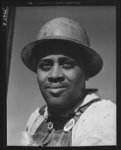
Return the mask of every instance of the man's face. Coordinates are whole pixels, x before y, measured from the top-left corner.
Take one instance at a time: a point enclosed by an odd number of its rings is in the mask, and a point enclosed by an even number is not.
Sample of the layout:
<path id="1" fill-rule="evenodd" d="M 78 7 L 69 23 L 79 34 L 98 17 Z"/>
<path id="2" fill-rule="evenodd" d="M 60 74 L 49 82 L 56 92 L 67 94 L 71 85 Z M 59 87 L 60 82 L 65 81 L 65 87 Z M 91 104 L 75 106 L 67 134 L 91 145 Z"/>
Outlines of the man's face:
<path id="1" fill-rule="evenodd" d="M 43 96 L 46 102 L 50 108 L 61 109 L 65 108 L 75 102 L 75 101 L 82 93 L 81 94 L 82 91 L 85 87 L 85 77 L 84 72 L 78 65 L 75 60 L 69 57 L 62 55 L 48 55 L 47 57 L 41 58 L 38 64 L 37 73 L 37 77 L 40 89 Z"/>

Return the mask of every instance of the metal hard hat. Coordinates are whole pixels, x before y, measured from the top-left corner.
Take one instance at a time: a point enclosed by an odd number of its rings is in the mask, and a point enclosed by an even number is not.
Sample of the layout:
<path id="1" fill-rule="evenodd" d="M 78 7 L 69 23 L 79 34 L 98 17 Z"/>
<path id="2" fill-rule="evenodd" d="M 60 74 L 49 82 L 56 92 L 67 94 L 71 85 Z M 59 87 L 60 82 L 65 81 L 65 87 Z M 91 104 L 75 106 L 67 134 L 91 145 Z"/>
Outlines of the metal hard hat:
<path id="1" fill-rule="evenodd" d="M 83 66 L 85 72 L 88 78 L 92 77 L 99 73 L 101 71 L 103 64 L 102 58 L 100 56 L 96 51 L 91 48 L 90 49 L 90 44 L 88 36 L 84 28 L 76 22 L 73 20 L 63 17 L 58 17 L 60 18 L 55 18 L 46 23 L 40 30 L 37 37 L 37 40 L 28 44 L 28 45 L 24 47 L 21 53 L 21 57 L 25 65 L 30 69 L 35 72 L 37 71 L 37 67 L 39 59 L 50 54 L 64 54 L 74 58 L 75 59 L 79 62 L 81 66 Z"/>

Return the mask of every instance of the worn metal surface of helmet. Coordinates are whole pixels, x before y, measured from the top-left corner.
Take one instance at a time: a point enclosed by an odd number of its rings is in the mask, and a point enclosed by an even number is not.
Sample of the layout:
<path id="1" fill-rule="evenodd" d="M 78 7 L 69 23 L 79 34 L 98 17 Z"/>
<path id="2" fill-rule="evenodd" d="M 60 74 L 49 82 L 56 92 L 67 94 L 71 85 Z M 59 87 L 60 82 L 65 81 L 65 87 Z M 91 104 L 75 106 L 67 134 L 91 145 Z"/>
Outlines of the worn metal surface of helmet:
<path id="1" fill-rule="evenodd" d="M 76 22 L 70 19 L 63 17 L 58 17 L 60 18 L 55 18 L 46 23 L 40 30 L 37 37 L 37 40 L 30 43 L 26 46 L 23 49 L 21 53 L 21 57 L 25 65 L 30 69 L 35 72 L 37 71 L 37 67 L 39 59 L 48 55 L 53 54 L 63 54 L 71 57 L 75 59 L 76 59 L 79 64 L 84 70 L 86 74 L 87 78 L 93 77 L 101 71 L 103 64 L 102 58 L 100 56 L 96 51 L 91 48 L 90 49 L 90 44 L 88 36 L 84 28 Z"/>

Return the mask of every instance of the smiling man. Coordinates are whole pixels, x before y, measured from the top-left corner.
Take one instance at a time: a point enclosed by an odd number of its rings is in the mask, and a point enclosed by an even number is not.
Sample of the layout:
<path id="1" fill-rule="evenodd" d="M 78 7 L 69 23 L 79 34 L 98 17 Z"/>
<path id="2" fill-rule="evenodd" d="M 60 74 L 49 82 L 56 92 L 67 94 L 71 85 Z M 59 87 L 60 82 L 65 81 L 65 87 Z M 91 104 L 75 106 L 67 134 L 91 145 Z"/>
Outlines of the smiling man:
<path id="1" fill-rule="evenodd" d="M 46 101 L 51 112 L 56 112 L 56 116 L 58 112 L 59 113 L 65 112 L 75 105 L 75 104 L 79 103 L 80 99 L 83 94 L 85 87 L 85 77 L 84 72 L 77 64 L 74 59 L 66 57 L 67 56 L 61 55 L 50 55 L 41 59 L 39 62 L 37 70 L 37 77 L 40 89 L 45 100 Z"/>
<path id="2" fill-rule="evenodd" d="M 30 69 L 37 74 L 37 80 L 42 94 L 47 104 L 37 109 L 33 112 L 28 121 L 24 133 L 27 138 L 27 145 L 34 146 L 86 146 L 109 145 L 116 145 L 116 115 L 115 104 L 108 100 L 102 100 L 96 93 L 98 89 L 86 89 L 85 85 L 85 81 L 92 77 L 96 75 L 101 71 L 103 64 L 102 58 L 100 56 L 96 51 L 90 48 L 90 44 L 88 36 L 84 28 L 76 22 L 70 19 L 64 17 L 60 17 L 51 20 L 44 25 L 41 29 L 38 35 L 37 40 L 31 43 L 24 47 L 21 54 L 22 59 L 25 65 Z"/>

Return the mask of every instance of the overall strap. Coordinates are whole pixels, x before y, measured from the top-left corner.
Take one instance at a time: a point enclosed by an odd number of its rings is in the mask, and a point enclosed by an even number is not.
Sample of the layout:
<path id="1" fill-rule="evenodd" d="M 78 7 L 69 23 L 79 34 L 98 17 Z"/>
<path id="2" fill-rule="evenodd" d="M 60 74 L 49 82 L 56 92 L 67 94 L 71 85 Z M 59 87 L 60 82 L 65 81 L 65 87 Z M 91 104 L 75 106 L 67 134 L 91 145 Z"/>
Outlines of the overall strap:
<path id="1" fill-rule="evenodd" d="M 84 105 L 78 108 L 80 109 L 76 110 L 79 111 L 82 113 L 92 104 L 98 101 L 100 101 L 100 98 L 97 98 L 93 100 Z"/>
<path id="2" fill-rule="evenodd" d="M 69 138 L 69 142 L 70 140 L 69 145 L 70 147 L 72 144 L 72 130 L 75 125 L 78 121 L 78 120 L 81 116 L 86 110 L 90 105 L 98 101 L 100 101 L 100 99 L 98 98 L 96 99 L 95 99 L 82 106 L 79 107 L 76 111 L 74 117 L 70 119 L 67 123 L 64 128 L 64 131 L 67 131 L 67 135 L 70 131 L 71 132 L 71 136 Z"/>
<path id="3" fill-rule="evenodd" d="M 75 118 L 75 122 L 77 122 L 78 120 L 81 116 L 86 110 L 90 105 L 98 101 L 100 101 L 100 98 L 97 98 L 93 100 L 82 106 L 81 106 L 76 110 L 74 120 Z M 75 123 L 75 124 L 76 124 L 76 123 Z"/>
<path id="4" fill-rule="evenodd" d="M 26 131 L 29 135 L 33 135 L 36 131 L 39 126 L 44 120 L 44 114 L 46 107 L 46 105 L 42 106 L 44 107 L 38 108 L 31 114 L 31 115 L 28 121 L 25 129 Z"/>

